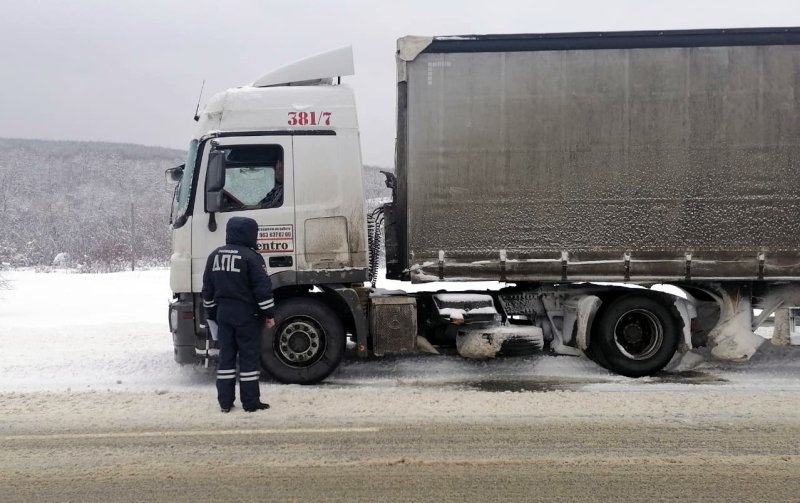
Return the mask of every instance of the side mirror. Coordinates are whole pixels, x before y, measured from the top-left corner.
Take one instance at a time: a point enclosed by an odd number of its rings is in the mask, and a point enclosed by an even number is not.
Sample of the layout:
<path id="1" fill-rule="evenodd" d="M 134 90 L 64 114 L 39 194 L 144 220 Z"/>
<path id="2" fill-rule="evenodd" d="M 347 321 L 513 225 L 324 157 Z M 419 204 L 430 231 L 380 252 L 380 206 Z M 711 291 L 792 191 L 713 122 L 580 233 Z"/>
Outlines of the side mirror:
<path id="1" fill-rule="evenodd" d="M 225 152 L 218 150 L 212 150 L 209 155 L 208 167 L 206 177 L 206 189 L 205 208 L 206 212 L 211 213 L 218 212 L 222 205 L 222 190 L 225 184 Z"/>
<path id="2" fill-rule="evenodd" d="M 180 182 L 183 176 L 185 165 L 186 164 L 182 164 L 182 165 L 167 169 L 165 172 L 165 176 L 167 183 L 175 183 Z"/>

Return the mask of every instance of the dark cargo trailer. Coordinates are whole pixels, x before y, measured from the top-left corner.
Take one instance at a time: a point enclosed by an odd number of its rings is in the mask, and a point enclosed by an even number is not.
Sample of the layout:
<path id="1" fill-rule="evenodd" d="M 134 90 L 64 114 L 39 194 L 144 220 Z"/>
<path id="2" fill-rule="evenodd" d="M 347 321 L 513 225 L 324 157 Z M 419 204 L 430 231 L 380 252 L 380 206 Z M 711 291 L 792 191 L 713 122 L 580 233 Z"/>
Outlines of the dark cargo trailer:
<path id="1" fill-rule="evenodd" d="M 496 279 L 515 281 L 552 281 L 799 280 L 800 258 L 796 228 L 800 212 L 800 32 L 796 28 L 407 38 L 398 41 L 398 102 L 397 189 L 387 231 L 389 277 L 414 281 Z"/>

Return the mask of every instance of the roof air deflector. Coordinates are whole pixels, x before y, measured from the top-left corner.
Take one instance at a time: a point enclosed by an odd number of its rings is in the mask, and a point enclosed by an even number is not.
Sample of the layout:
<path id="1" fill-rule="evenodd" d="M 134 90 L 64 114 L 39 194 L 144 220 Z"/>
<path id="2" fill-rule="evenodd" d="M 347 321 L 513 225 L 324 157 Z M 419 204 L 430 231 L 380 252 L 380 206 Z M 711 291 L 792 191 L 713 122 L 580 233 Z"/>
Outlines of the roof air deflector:
<path id="1" fill-rule="evenodd" d="M 303 59 L 281 67 L 268 73 L 252 83 L 252 87 L 264 87 L 294 85 L 314 85 L 330 83 L 335 77 L 348 76 L 354 75 L 354 68 L 352 46 L 347 46 Z"/>

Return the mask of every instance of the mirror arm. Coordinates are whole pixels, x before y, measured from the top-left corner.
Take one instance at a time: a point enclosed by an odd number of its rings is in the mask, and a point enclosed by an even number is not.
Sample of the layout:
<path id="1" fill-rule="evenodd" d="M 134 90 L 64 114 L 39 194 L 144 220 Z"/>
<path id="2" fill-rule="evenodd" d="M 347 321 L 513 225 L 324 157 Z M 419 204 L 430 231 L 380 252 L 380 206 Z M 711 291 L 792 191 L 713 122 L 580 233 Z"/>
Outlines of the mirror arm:
<path id="1" fill-rule="evenodd" d="M 216 217 L 215 219 L 215 214 L 216 213 L 213 212 L 209 213 L 208 228 L 210 232 L 215 232 L 217 228 Z"/>

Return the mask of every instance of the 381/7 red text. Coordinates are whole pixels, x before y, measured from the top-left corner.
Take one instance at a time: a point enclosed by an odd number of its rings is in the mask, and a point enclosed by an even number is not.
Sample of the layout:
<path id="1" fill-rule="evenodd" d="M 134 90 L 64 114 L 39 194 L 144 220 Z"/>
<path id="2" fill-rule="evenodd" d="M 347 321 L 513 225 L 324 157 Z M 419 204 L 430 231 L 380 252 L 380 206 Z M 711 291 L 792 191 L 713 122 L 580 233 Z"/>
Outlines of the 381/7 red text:
<path id="1" fill-rule="evenodd" d="M 330 126 L 332 112 L 311 112 L 288 112 L 288 125 L 294 126 L 296 125 L 307 126 L 325 125 Z"/>

